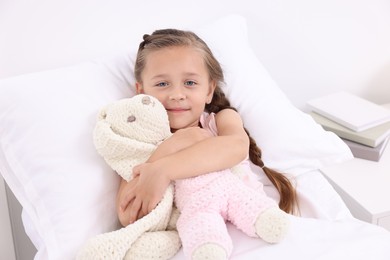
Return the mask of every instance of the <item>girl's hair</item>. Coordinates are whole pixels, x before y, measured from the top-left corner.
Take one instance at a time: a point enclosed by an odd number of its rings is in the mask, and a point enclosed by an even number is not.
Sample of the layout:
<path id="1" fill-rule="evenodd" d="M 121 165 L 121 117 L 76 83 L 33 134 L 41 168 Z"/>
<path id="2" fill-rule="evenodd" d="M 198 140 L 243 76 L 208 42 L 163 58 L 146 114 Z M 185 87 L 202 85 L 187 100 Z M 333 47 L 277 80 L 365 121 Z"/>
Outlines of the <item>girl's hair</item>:
<path id="1" fill-rule="evenodd" d="M 139 46 L 135 64 L 135 77 L 137 81 L 142 83 L 141 74 L 145 67 L 146 63 L 146 58 L 149 53 L 163 48 L 181 46 L 187 46 L 192 47 L 201 52 L 204 58 L 209 74 L 210 79 L 216 83 L 216 86 L 211 103 L 206 105 L 205 110 L 210 113 L 212 112 L 217 113 L 224 109 L 232 109 L 238 111 L 231 106 L 229 101 L 223 92 L 221 86 L 224 81 L 223 71 L 219 63 L 205 42 L 194 33 L 190 31 L 185 31 L 173 29 L 156 30 L 150 35 L 144 35 L 143 40 Z M 279 192 L 280 198 L 279 207 L 287 213 L 294 213 L 297 208 L 297 198 L 294 186 L 287 177 L 280 173 L 265 166 L 262 157 L 261 151 L 254 140 L 250 135 L 248 131 L 244 128 L 250 140 L 249 155 L 250 160 L 256 165 L 262 168 L 267 176 Z"/>

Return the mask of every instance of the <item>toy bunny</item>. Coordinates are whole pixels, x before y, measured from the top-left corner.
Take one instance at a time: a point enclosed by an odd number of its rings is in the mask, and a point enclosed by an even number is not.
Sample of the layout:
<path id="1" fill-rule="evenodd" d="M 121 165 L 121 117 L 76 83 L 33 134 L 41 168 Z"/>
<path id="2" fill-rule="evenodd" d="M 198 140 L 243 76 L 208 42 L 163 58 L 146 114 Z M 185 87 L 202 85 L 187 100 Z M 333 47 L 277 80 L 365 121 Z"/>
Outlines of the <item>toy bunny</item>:
<path id="1" fill-rule="evenodd" d="M 112 168 L 123 178 L 128 181 L 132 178 L 132 168 L 138 164 L 145 162 L 160 143 L 171 135 L 167 114 L 162 104 L 152 97 L 144 95 L 138 95 L 133 97 L 116 101 L 101 110 L 93 135 L 95 146 L 98 152 Z M 98 235 L 89 240 L 79 253 L 77 259 L 167 259 L 176 254 L 181 245 L 177 232 L 174 228 L 176 215 L 172 208 L 173 204 L 173 185 L 170 185 L 166 191 L 162 200 L 150 213 L 134 223 L 115 231 Z"/>

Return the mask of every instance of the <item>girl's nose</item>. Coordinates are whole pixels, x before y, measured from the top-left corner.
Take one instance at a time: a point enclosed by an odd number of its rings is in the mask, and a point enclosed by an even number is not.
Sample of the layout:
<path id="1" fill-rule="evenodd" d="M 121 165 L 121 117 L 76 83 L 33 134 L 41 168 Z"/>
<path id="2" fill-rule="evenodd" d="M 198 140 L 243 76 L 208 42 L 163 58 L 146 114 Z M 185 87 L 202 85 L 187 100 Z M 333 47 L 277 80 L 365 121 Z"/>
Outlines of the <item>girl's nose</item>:
<path id="1" fill-rule="evenodd" d="M 171 100 L 183 100 L 187 97 L 186 96 L 182 88 L 180 87 L 174 87 L 170 93 L 169 98 Z"/>

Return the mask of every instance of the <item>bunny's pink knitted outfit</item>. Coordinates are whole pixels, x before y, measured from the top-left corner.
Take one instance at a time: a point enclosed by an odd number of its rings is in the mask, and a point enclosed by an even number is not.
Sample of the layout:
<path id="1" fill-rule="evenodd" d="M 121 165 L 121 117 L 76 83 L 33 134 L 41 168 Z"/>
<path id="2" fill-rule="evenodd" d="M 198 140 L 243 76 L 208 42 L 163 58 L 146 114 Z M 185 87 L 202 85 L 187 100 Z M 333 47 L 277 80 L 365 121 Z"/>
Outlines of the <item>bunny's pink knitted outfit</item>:
<path id="1" fill-rule="evenodd" d="M 255 230 L 255 222 L 260 214 L 271 207 L 277 207 L 277 203 L 266 195 L 260 182 L 248 182 L 254 174 L 249 167 L 249 161 L 245 160 L 240 164 L 240 169 L 246 173 L 247 182 L 233 173 L 230 169 L 206 174 L 191 178 L 175 181 L 175 202 L 177 207 L 181 213 L 177 223 L 177 228 L 183 245 L 183 249 L 186 256 L 190 257 L 195 249 L 206 243 L 213 243 L 222 246 L 226 251 L 227 256 L 230 256 L 232 249 L 232 242 L 227 230 L 225 222 L 226 220 L 232 223 L 238 228 L 251 237 L 258 237 Z M 201 119 L 201 125 L 217 136 L 217 131 L 214 114 L 210 114 L 204 113 Z M 227 147 L 227 149 L 235 149 L 233 148 Z"/>

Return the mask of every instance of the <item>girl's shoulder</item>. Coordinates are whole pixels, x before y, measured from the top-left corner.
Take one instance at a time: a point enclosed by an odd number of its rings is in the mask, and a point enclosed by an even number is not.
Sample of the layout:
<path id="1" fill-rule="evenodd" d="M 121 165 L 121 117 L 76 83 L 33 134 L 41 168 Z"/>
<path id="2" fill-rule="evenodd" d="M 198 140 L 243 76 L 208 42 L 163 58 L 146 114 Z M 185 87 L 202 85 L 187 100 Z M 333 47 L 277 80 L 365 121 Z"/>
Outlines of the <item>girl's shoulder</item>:
<path id="1" fill-rule="evenodd" d="M 222 125 L 231 127 L 236 126 L 242 126 L 243 124 L 242 118 L 238 112 L 232 109 L 224 109 L 215 114 L 215 120 L 217 125 Z"/>
<path id="2" fill-rule="evenodd" d="M 218 126 L 224 125 L 227 126 L 240 126 L 240 128 L 243 124 L 242 120 L 239 114 L 235 110 L 229 109 L 225 109 L 223 110 L 222 110 L 217 113 L 211 113 L 205 112 L 201 115 L 200 122 L 203 128 L 210 130 L 214 135 L 218 135 Z"/>
<path id="3" fill-rule="evenodd" d="M 240 115 L 236 110 L 228 108 L 227 108 L 225 109 L 224 109 L 215 114 L 215 116 L 217 119 L 218 121 L 218 118 L 222 117 L 227 118 L 225 117 L 231 118 L 229 117 L 238 118 L 241 120 L 241 116 Z"/>

